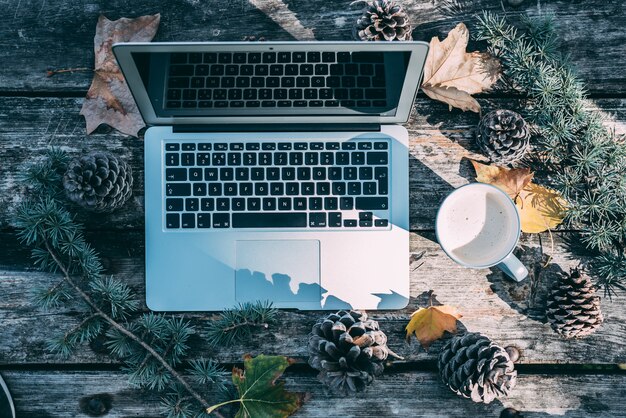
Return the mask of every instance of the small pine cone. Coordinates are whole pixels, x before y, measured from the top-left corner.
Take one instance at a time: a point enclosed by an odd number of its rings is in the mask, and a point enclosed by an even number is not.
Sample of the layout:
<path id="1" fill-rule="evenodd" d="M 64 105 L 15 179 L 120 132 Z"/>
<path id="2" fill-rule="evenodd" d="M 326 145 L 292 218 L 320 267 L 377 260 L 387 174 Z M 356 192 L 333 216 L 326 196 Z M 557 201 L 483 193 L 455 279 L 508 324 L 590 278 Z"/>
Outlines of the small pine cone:
<path id="1" fill-rule="evenodd" d="M 383 362 L 392 353 L 386 346 L 387 336 L 380 330 L 377 321 L 368 320 L 367 314 L 353 311 L 340 311 L 324 318 L 315 324 L 309 337 L 309 364 L 314 368 L 320 371 L 318 378 L 338 394 L 345 395 L 363 391 L 368 385 L 372 383 L 375 377 L 381 375 L 384 369 Z"/>
<path id="2" fill-rule="evenodd" d="M 522 158 L 529 149 L 529 129 L 524 119 L 518 113 L 508 110 L 494 110 L 485 115 L 479 123 L 477 131 L 477 142 L 482 151 L 495 163 L 512 163 Z"/>
<path id="3" fill-rule="evenodd" d="M 492 342 L 489 338 L 478 333 L 469 333 L 461 336 L 455 336 L 444 345 L 438 357 L 438 366 L 441 378 L 446 385 L 459 395 L 471 399 L 475 402 L 489 403 L 501 396 L 507 396 L 516 383 L 517 372 L 514 370 L 514 366 L 505 349 Z"/>
<path id="4" fill-rule="evenodd" d="M 402 7 L 394 2 L 389 0 L 374 0 L 369 2 L 368 1 L 362 16 L 357 21 L 354 31 L 357 39 L 365 41 L 408 41 L 412 40 L 412 29 L 409 17 Z"/>
<path id="5" fill-rule="evenodd" d="M 600 327 L 603 321 L 603 317 L 600 307 L 600 299 L 589 277 L 578 269 L 572 269 L 570 274 L 560 272 L 557 279 L 552 288 L 547 300 L 547 318 L 553 329 L 565 338 L 579 338 L 587 336 Z"/>
<path id="6" fill-rule="evenodd" d="M 131 167 L 122 160 L 109 153 L 99 152 L 93 152 L 71 161 L 63 178 L 63 183 L 68 199 L 86 209 L 96 212 L 111 212 L 120 207 L 129 199 L 132 193 L 133 180 Z"/>

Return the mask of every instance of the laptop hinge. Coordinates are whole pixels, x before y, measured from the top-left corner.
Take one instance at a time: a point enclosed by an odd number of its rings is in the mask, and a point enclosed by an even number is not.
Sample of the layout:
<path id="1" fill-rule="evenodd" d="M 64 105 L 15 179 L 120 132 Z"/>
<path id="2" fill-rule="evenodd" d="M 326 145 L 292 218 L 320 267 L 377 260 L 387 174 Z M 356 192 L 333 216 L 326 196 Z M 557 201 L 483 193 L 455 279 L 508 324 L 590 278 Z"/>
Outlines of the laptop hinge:
<path id="1" fill-rule="evenodd" d="M 368 131 L 377 132 L 381 130 L 381 124 L 371 123 L 329 124 L 311 123 L 313 124 L 235 124 L 177 125 L 173 125 L 173 133 L 180 133 L 222 132 L 320 132 L 355 131 Z"/>

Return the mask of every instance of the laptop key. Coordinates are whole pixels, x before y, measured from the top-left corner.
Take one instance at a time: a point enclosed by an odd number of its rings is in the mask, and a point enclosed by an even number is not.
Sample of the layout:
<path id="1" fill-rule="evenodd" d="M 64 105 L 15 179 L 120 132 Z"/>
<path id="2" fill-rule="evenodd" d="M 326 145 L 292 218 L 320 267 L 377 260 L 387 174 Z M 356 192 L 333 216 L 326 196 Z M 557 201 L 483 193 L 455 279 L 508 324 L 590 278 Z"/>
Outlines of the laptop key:
<path id="1" fill-rule="evenodd" d="M 342 216 L 341 212 L 332 212 L 328 214 L 328 226 L 331 227 L 341 227 L 342 225 Z"/>
<path id="2" fill-rule="evenodd" d="M 353 219 L 347 219 L 343 221 L 344 228 L 345 227 L 356 227 L 357 225 L 357 221 Z"/>
<path id="3" fill-rule="evenodd" d="M 200 228 L 210 228 L 211 226 L 210 218 L 210 214 L 206 213 L 200 213 L 198 214 L 197 215 L 197 227 Z"/>
<path id="4" fill-rule="evenodd" d="M 284 212 L 280 213 L 233 213 L 232 216 L 233 228 L 275 228 L 288 227 L 295 228 L 307 226 L 307 214 L 298 212 Z"/>
<path id="5" fill-rule="evenodd" d="M 353 198 L 351 197 L 341 197 L 340 200 L 340 209 L 343 210 L 352 210 L 354 207 Z"/>
<path id="6" fill-rule="evenodd" d="M 198 211 L 199 207 L 199 200 L 196 198 L 189 198 L 185 199 L 185 210 L 188 212 Z"/>
<path id="7" fill-rule="evenodd" d="M 187 170 L 184 168 L 167 168 L 166 171 L 166 180 L 169 181 L 186 181 L 187 179 Z"/>
<path id="8" fill-rule="evenodd" d="M 182 220 L 181 224 L 182 228 L 195 228 L 195 214 L 191 213 L 184 213 L 186 214 L 182 214 Z"/>
<path id="9" fill-rule="evenodd" d="M 355 208 L 359 210 L 388 210 L 389 208 L 388 201 L 388 197 L 355 197 Z"/>
<path id="10" fill-rule="evenodd" d="M 166 228 L 172 228 L 170 229 L 180 228 L 180 217 L 178 213 L 174 213 L 172 214 L 167 214 L 166 217 Z"/>
<path id="11" fill-rule="evenodd" d="M 368 152 L 367 155 L 367 164 L 370 165 L 387 165 L 388 163 L 388 153 L 386 152 Z"/>
<path id="12" fill-rule="evenodd" d="M 214 214 L 213 215 L 213 220 L 212 224 L 213 228 L 229 228 L 230 226 L 230 215 L 227 213 L 216 213 Z"/>
<path id="13" fill-rule="evenodd" d="M 181 198 L 170 198 L 166 199 L 166 211 L 171 212 L 182 211 L 183 209 L 183 199 Z"/>
<path id="14" fill-rule="evenodd" d="M 309 227 L 315 228 L 322 227 L 326 227 L 327 225 L 326 217 L 326 213 L 310 213 L 309 216 Z"/>
<path id="15" fill-rule="evenodd" d="M 179 164 L 179 154 L 177 153 L 166 153 L 166 166 L 178 166 Z"/>
<path id="16" fill-rule="evenodd" d="M 191 196 L 191 183 L 166 183 L 166 196 Z"/>
<path id="17" fill-rule="evenodd" d="M 388 225 L 388 220 L 386 219 L 376 219 L 374 222 L 374 226 L 377 227 L 387 227 Z"/>

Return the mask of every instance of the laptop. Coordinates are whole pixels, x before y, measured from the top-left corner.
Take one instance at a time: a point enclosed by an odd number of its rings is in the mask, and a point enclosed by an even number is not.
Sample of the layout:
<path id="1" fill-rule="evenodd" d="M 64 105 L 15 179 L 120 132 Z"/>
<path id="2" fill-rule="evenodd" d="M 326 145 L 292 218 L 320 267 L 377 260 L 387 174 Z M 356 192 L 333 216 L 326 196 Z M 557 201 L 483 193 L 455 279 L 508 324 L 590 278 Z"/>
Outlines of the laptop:
<path id="1" fill-rule="evenodd" d="M 145 134 L 146 304 L 154 311 L 218 311 L 249 301 L 271 301 L 276 307 L 309 310 L 366 309 L 400 309 L 409 301 L 409 200 L 408 133 L 400 124 L 407 121 L 420 81 L 429 45 L 421 42 L 210 42 L 202 43 L 126 43 L 114 45 L 113 50 L 143 118 L 150 127 Z"/>

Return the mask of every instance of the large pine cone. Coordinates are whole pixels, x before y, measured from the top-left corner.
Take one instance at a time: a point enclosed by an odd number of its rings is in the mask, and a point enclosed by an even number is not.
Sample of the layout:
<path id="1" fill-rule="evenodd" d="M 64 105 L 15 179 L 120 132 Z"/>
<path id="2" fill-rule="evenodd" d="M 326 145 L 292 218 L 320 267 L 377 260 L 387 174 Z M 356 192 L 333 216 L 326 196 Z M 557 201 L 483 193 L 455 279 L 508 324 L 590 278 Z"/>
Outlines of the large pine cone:
<path id="1" fill-rule="evenodd" d="M 600 307 L 600 299 L 589 277 L 578 269 L 572 269 L 570 274 L 560 272 L 557 279 L 552 288 L 547 300 L 547 317 L 553 329 L 565 338 L 581 338 L 594 332 L 603 323 L 603 317 Z"/>
<path id="2" fill-rule="evenodd" d="M 494 110 L 485 115 L 479 123 L 477 133 L 477 142 L 482 151 L 495 163 L 511 163 L 516 161 L 523 157 L 529 148 L 529 130 L 525 121 L 518 113 L 508 110 Z"/>
<path id="3" fill-rule="evenodd" d="M 315 324 L 309 337 L 309 364 L 314 368 L 320 371 L 318 378 L 339 394 L 345 395 L 363 391 L 365 387 L 372 383 L 375 377 L 381 375 L 384 369 L 383 362 L 391 352 L 386 346 L 387 336 L 380 330 L 377 321 L 368 320 L 367 314 L 353 311 L 340 311 L 324 318 Z"/>
<path id="4" fill-rule="evenodd" d="M 390 0 L 376 0 L 368 2 L 363 14 L 357 21 L 355 28 L 355 34 L 358 39 L 365 41 L 379 41 L 383 40 L 390 41 L 408 41 L 412 40 L 412 27 L 408 16 L 401 6 Z"/>
<path id="5" fill-rule="evenodd" d="M 488 338 L 478 333 L 469 333 L 461 336 L 455 336 L 443 346 L 438 358 L 438 364 L 440 375 L 444 383 L 455 392 L 463 397 L 470 398 L 475 402 L 489 403 L 500 396 L 507 396 L 516 383 L 517 373 L 507 352 Z"/>
<path id="6" fill-rule="evenodd" d="M 63 183 L 68 199 L 84 208 L 96 212 L 110 212 L 120 207 L 131 197 L 133 180 L 131 167 L 122 160 L 109 153 L 99 152 L 94 152 L 71 161 L 63 178 Z"/>

